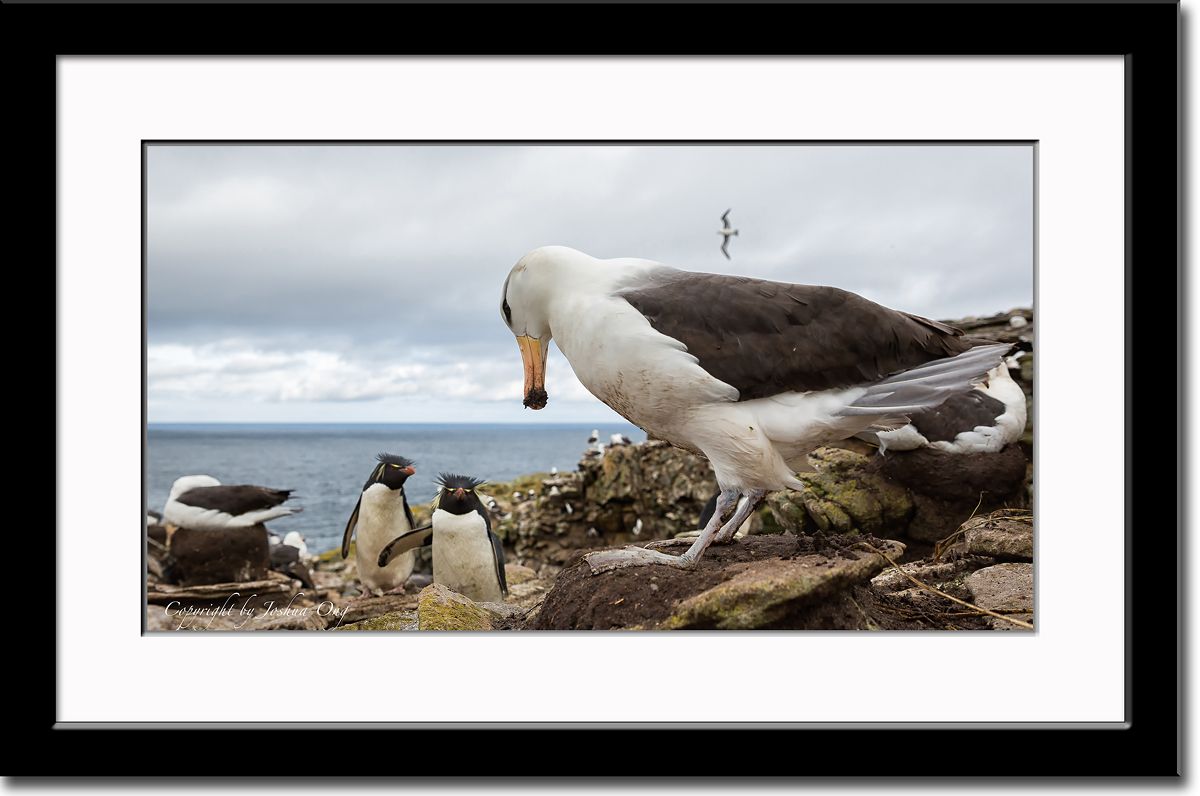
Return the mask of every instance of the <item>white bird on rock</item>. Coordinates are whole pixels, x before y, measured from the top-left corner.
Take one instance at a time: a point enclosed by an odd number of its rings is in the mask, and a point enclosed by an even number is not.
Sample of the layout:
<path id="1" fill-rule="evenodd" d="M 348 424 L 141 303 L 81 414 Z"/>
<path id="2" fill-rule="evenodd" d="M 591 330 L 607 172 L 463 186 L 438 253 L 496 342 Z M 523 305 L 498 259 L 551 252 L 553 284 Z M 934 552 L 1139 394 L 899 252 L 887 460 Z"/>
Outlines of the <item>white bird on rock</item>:
<path id="1" fill-rule="evenodd" d="M 303 558 L 308 557 L 308 551 L 306 543 L 306 537 L 301 536 L 297 531 L 291 531 L 284 536 L 281 542 L 282 544 L 291 546 L 299 550 L 299 555 Z"/>
<path id="2" fill-rule="evenodd" d="M 222 485 L 216 478 L 206 475 L 192 475 L 179 478 L 174 482 L 163 510 L 163 520 L 175 526 L 199 530 L 221 530 L 233 528 L 248 528 L 281 517 L 302 511 L 301 507 L 291 507 L 280 505 L 288 499 L 292 490 L 249 485 Z"/>
<path id="3" fill-rule="evenodd" d="M 587 554 L 592 572 L 655 563 L 691 570 L 712 541 L 727 542 L 768 492 L 802 486 L 793 473 L 812 470 L 806 455 L 820 445 L 846 438 L 869 427 L 889 429 L 908 423 L 906 414 L 938 405 L 954 392 L 972 389 L 1012 346 L 964 338 L 960 330 L 932 320 L 892 310 L 844 290 L 678 270 L 653 261 L 630 258 L 599 260 L 570 248 L 554 246 L 533 250 L 518 261 L 504 282 L 501 306 L 503 320 L 517 339 L 524 365 L 524 405 L 537 410 L 546 406 L 545 361 L 553 337 L 583 386 L 615 411 L 653 437 L 710 459 L 721 493 L 712 521 L 681 557 L 637 547 Z M 748 497 L 722 527 L 721 519 L 743 494 Z"/>
<path id="4" fill-rule="evenodd" d="M 925 447 L 933 448 L 950 453 L 997 453 L 1024 433 L 1027 416 L 1025 394 L 1012 378 L 1005 362 L 988 372 L 987 381 L 971 390 L 953 394 L 937 407 L 911 415 L 909 424 L 899 429 L 874 433 L 881 455 L 888 450 L 909 450 Z"/>

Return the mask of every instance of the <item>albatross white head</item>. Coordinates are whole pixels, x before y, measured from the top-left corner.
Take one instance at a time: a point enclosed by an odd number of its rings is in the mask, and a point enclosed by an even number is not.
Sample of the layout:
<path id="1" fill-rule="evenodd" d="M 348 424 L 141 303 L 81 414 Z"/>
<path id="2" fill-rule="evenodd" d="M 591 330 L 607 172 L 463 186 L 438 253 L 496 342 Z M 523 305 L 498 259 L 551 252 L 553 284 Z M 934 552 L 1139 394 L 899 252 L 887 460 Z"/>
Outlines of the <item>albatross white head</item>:
<path id="1" fill-rule="evenodd" d="M 544 408 L 548 399 L 545 389 L 545 362 L 552 333 L 548 316 L 550 280 L 545 277 L 555 270 L 552 258 L 547 257 L 543 248 L 524 255 L 514 267 L 505 281 L 502 292 L 501 313 L 506 324 L 516 337 L 522 355 L 524 370 L 524 406 L 537 410 Z"/>
<path id="2" fill-rule="evenodd" d="M 545 365 L 549 343 L 557 329 L 560 335 L 559 345 L 575 331 L 582 317 L 595 313 L 598 302 L 620 286 L 627 285 L 666 267 L 653 261 L 631 258 L 599 260 L 569 247 L 547 246 L 529 252 L 519 260 L 505 280 L 501 300 L 501 317 L 517 339 L 524 365 L 524 406 L 534 409 L 545 408 L 548 398 L 545 388 Z"/>
<path id="3" fill-rule="evenodd" d="M 553 297 L 560 283 L 567 278 L 573 256 L 588 257 L 567 247 L 550 246 L 531 251 L 520 259 L 506 278 L 502 292 L 501 313 L 506 324 L 516 337 L 522 355 L 524 370 L 524 406 L 537 410 L 545 408 L 548 398 L 545 388 L 545 366 L 549 343 L 553 335 L 550 323 L 550 311 Z"/>

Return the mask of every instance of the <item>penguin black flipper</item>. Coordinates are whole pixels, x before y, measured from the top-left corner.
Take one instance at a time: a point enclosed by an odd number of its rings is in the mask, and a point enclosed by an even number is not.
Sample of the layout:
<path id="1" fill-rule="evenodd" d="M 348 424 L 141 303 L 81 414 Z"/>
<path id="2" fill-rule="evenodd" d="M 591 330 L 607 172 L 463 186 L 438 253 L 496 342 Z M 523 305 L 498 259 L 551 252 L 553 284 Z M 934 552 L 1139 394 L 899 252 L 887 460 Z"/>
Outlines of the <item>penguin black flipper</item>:
<path id="1" fill-rule="evenodd" d="M 341 554 L 343 559 L 347 558 L 352 535 L 357 524 L 359 512 L 361 504 L 361 495 L 356 504 L 345 529 L 342 542 Z"/>
<path id="2" fill-rule="evenodd" d="M 492 545 L 494 553 L 497 577 L 503 594 L 507 596 L 508 592 L 505 569 L 504 553 L 502 543 L 497 534 L 493 532 L 489 528 L 488 532 Z"/>
<path id="3" fill-rule="evenodd" d="M 382 549 L 378 558 L 378 566 L 383 567 L 387 565 L 391 557 L 432 543 L 433 531 L 432 524 L 409 532 L 395 538 Z"/>

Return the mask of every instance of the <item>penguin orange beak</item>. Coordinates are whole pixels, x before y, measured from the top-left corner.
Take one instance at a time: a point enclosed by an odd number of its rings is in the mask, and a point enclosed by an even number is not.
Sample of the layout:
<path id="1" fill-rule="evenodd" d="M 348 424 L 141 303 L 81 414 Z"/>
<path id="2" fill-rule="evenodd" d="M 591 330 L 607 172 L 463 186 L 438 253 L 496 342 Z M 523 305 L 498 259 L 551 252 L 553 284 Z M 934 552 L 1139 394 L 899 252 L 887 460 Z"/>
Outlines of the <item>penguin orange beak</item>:
<path id="1" fill-rule="evenodd" d="M 524 369 L 524 406 L 536 410 L 544 408 L 548 399 L 544 384 L 545 376 L 545 362 L 541 342 L 536 338 L 528 336 L 518 336 L 517 341 L 521 351 Z"/>
<path id="2" fill-rule="evenodd" d="M 402 468 L 401 472 L 409 476 L 414 475 L 415 471 L 413 467 L 409 466 L 408 467 Z"/>

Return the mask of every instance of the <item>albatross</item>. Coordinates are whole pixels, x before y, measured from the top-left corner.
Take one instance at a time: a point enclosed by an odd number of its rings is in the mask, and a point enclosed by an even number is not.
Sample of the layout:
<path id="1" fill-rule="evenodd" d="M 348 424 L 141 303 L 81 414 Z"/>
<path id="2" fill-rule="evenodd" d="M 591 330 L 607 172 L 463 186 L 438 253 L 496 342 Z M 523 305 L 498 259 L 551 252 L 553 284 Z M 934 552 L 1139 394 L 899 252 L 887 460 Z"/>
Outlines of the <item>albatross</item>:
<path id="1" fill-rule="evenodd" d="M 636 257 L 600 260 L 565 246 L 547 246 L 527 253 L 514 266 L 502 286 L 501 314 L 520 347 L 524 369 L 524 406 L 537 410 L 546 407 L 545 361 L 552 338 L 586 389 L 648 435 L 709 459 L 721 491 L 713 517 L 687 551 L 678 557 L 643 546 L 587 554 L 593 573 L 651 563 L 693 570 L 711 542 L 727 542 L 769 492 L 802 486 L 794 473 L 813 471 L 806 457 L 815 448 L 868 429 L 887 430 L 905 425 L 908 413 L 936 406 L 953 393 L 969 390 L 999 363 L 1012 346 L 967 338 L 955 327 L 880 305 L 838 288 L 789 284 L 745 277 L 688 272 Z"/>
<path id="2" fill-rule="evenodd" d="M 272 488 L 253 485 L 222 485 L 216 478 L 206 475 L 191 475 L 178 478 L 174 482 L 163 510 L 163 520 L 174 525 L 199 530 L 222 530 L 230 528 L 247 528 L 302 511 L 301 507 L 280 505 L 288 500 L 293 490 Z"/>

